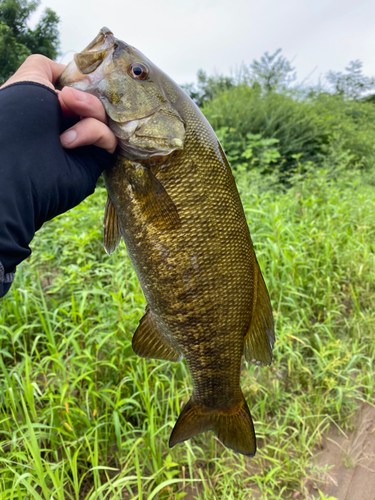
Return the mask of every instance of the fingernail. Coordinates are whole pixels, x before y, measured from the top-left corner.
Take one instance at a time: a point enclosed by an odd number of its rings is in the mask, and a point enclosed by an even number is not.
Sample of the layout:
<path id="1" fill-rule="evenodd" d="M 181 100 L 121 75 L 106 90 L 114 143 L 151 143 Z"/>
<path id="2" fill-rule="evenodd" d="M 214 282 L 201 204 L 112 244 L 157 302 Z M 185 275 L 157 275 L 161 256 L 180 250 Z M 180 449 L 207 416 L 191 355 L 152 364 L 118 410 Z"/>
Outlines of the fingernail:
<path id="1" fill-rule="evenodd" d="M 74 142 L 77 137 L 77 134 L 75 130 L 70 130 L 68 131 L 63 133 L 60 137 L 61 142 L 63 146 L 66 146 Z"/>

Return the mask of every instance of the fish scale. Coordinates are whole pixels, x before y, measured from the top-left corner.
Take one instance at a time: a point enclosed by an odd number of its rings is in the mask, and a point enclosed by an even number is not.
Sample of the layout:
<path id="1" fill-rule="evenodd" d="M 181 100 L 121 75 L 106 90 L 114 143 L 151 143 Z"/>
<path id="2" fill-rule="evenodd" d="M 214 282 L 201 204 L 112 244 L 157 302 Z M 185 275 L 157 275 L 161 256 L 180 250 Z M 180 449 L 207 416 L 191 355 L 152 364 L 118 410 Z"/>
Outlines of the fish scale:
<path id="1" fill-rule="evenodd" d="M 207 430 L 213 430 L 224 445 L 242 454 L 253 456 L 256 450 L 256 440 L 250 413 L 240 387 L 241 357 L 259 364 L 270 364 L 274 337 L 272 313 L 268 293 L 255 255 L 243 209 L 229 164 L 210 125 L 191 99 L 167 76 L 136 49 L 116 39 L 107 28 L 103 28 L 97 37 L 66 69 L 60 78 L 60 85 L 70 85 L 95 95 L 101 100 L 109 118 L 109 125 L 120 140 L 114 163 L 104 174 L 108 197 L 105 218 L 105 249 L 111 254 L 123 237 L 147 302 L 146 311 L 133 337 L 133 349 L 139 356 L 177 361 L 184 357 L 192 377 L 193 387 L 192 396 L 182 411 L 171 435 L 170 447 Z M 98 67 L 99 54 L 103 61 Z"/>

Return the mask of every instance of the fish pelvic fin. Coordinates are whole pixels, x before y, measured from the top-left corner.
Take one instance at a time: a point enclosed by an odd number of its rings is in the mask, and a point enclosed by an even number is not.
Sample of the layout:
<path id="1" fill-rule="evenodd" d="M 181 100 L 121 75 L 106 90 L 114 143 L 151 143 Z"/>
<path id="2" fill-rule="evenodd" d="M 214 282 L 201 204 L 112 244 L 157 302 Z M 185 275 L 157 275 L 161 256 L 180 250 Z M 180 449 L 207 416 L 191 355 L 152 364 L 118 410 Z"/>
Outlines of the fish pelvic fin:
<path id="1" fill-rule="evenodd" d="M 256 278 L 255 297 L 250 326 L 244 340 L 244 356 L 247 361 L 260 365 L 269 365 L 272 360 L 272 353 L 275 340 L 274 325 L 271 304 L 268 292 L 258 263 L 256 263 Z"/>
<path id="2" fill-rule="evenodd" d="M 196 405 L 192 397 L 183 409 L 177 421 L 170 437 L 169 444 L 171 448 L 177 444 L 193 437 L 208 430 L 212 430 L 224 446 L 244 455 L 252 457 L 256 454 L 256 440 L 254 428 L 250 412 L 247 404 L 244 398 L 239 404 L 231 408 L 216 410 Z"/>
<path id="3" fill-rule="evenodd" d="M 108 195 L 105 209 L 104 222 L 104 246 L 105 250 L 108 255 L 112 254 L 116 249 L 121 239 L 118 216 L 111 200 Z"/>
<path id="4" fill-rule="evenodd" d="M 132 348 L 135 354 L 141 357 L 177 362 L 182 359 L 182 354 L 175 349 L 171 344 L 155 322 L 152 316 L 149 306 L 146 306 L 146 313 L 141 319 L 138 327 L 132 339 Z"/>

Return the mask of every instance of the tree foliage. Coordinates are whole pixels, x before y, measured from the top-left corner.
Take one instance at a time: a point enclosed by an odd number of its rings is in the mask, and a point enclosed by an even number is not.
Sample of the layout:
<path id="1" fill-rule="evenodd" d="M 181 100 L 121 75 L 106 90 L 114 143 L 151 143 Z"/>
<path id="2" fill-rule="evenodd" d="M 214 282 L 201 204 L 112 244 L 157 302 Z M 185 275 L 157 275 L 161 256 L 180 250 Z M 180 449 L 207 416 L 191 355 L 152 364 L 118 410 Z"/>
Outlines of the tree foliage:
<path id="1" fill-rule="evenodd" d="M 375 87 L 375 78 L 363 75 L 361 61 L 352 61 L 343 72 L 329 72 L 325 77 L 330 87 L 318 85 L 314 87 L 294 86 L 296 74 L 291 64 L 278 49 L 273 54 L 265 53 L 259 60 L 255 60 L 248 66 L 242 66 L 236 77 L 208 76 L 201 69 L 198 73 L 198 83 L 183 86 L 187 92 L 201 108 L 216 132 L 231 164 L 235 171 L 256 169 L 263 174 L 275 170 L 281 174 L 281 179 L 285 179 L 303 164 L 327 165 L 332 169 L 338 161 L 350 168 L 357 167 L 369 169 L 375 164 L 375 94 L 368 95 Z"/>
<path id="2" fill-rule="evenodd" d="M 284 93 L 269 92 L 263 93 L 259 87 L 251 87 L 244 85 L 238 85 L 232 89 L 214 98 L 203 107 L 203 112 L 213 127 L 215 131 L 220 131 L 226 126 L 226 133 L 220 137 L 225 151 L 231 161 L 231 165 L 236 168 L 238 160 L 249 147 L 249 133 L 253 137 L 260 134 L 261 140 L 270 139 L 278 140 L 273 146 L 279 153 L 277 164 L 282 166 L 282 170 L 293 169 L 299 160 L 308 161 L 315 160 L 320 153 L 322 145 L 328 141 L 326 123 L 317 116 L 314 110 L 314 104 L 305 100 L 299 100 L 295 96 Z M 251 165 L 255 165 L 254 160 Z"/>
<path id="3" fill-rule="evenodd" d="M 327 73 L 326 77 L 334 92 L 335 93 L 342 96 L 347 99 L 357 100 L 371 90 L 375 90 L 375 78 L 367 77 L 362 74 L 362 69 L 363 63 L 358 60 L 355 61 L 351 61 L 345 69 L 346 73 L 330 71 Z"/>
<path id="4" fill-rule="evenodd" d="M 197 105 L 201 107 L 221 93 L 229 90 L 235 86 L 244 84 L 250 87 L 255 87 L 259 88 L 264 92 L 278 92 L 287 89 L 296 78 L 295 68 L 292 67 L 291 62 L 286 59 L 281 53 L 281 49 L 277 49 L 273 54 L 266 53 L 261 57 L 259 61 L 255 60 L 248 66 L 242 65 L 240 69 L 235 77 L 230 76 L 218 75 L 208 76 L 206 72 L 201 69 L 197 71 L 197 84 L 191 83 L 182 85 L 182 87 Z"/>
<path id="5" fill-rule="evenodd" d="M 197 105 L 201 107 L 206 102 L 210 100 L 221 92 L 229 89 L 235 85 L 234 78 L 222 75 L 208 76 L 204 70 L 200 69 L 197 73 L 197 85 L 193 84 L 193 83 L 182 85 L 182 87 L 185 91 Z"/>
<path id="6" fill-rule="evenodd" d="M 55 12 L 48 8 L 44 11 L 35 28 L 31 29 L 27 23 L 32 13 L 35 12 L 40 3 L 40 0 L 0 0 L 0 84 L 12 75 L 30 54 L 41 54 L 53 59 L 57 58 L 59 43 L 59 32 L 58 30 L 59 18 Z"/>
<path id="7" fill-rule="evenodd" d="M 296 75 L 295 68 L 292 67 L 290 62 L 285 57 L 281 55 L 281 50 L 280 48 L 270 55 L 267 51 L 260 59 L 260 61 L 254 60 L 250 65 L 250 82 L 256 82 L 264 90 L 268 92 L 285 89 L 296 79 Z"/>

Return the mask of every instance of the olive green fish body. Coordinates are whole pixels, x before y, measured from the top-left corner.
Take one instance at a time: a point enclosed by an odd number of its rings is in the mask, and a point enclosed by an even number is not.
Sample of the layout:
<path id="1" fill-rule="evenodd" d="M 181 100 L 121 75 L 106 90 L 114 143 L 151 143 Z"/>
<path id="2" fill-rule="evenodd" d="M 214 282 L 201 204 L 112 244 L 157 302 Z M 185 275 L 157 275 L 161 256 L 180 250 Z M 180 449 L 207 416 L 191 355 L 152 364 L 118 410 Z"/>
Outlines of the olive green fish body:
<path id="1" fill-rule="evenodd" d="M 133 48 L 125 48 L 125 55 L 116 51 L 113 60 L 121 61 L 114 70 L 110 59 L 108 79 L 112 75 L 104 97 L 94 84 L 87 88 L 77 87 L 95 94 L 101 99 L 110 118 L 110 127 L 120 139 L 119 153 L 113 165 L 104 174 L 109 197 L 105 217 L 105 245 L 108 252 L 113 252 L 122 236 L 148 303 L 145 314 L 133 338 L 133 349 L 140 356 L 176 361 L 185 358 L 193 380 L 193 396 L 184 408 L 172 433 L 170 446 L 207 430 L 213 430 L 225 445 L 245 455 L 254 455 L 256 449 L 255 436 L 250 414 L 240 387 L 241 358 L 244 353 L 247 360 L 262 364 L 270 364 L 274 339 L 272 315 L 268 294 L 256 259 L 242 206 L 229 165 L 213 130 L 197 107 L 176 84 Z M 136 80 L 146 70 L 150 81 L 150 98 L 147 97 L 147 83 L 142 81 L 139 93 L 130 81 L 131 97 L 125 98 L 124 86 L 113 74 L 117 68 Z M 116 115 L 111 109 L 116 101 L 123 112 Z M 137 99 L 139 109 L 129 114 L 129 109 Z M 102 29 L 102 37 L 107 34 L 105 49 L 109 46 L 108 32 Z M 62 84 L 72 84 L 71 77 L 64 79 L 62 74 Z M 104 45 L 99 36 L 98 44 Z"/>
<path id="2" fill-rule="evenodd" d="M 181 114 L 187 126 L 184 150 L 176 153 L 169 167 L 158 169 L 155 173 L 176 207 L 180 222 L 172 230 L 164 231 L 143 215 L 129 181 L 134 164 L 119 157 L 114 167 L 104 174 L 108 191 L 120 220 L 121 232 L 135 268 L 150 309 L 166 335 L 186 359 L 193 378 L 195 400 L 206 407 L 218 408 L 231 406 L 243 400 L 239 383 L 240 367 L 243 350 L 243 340 L 249 327 L 252 303 L 254 299 L 254 266 L 256 262 L 244 214 L 231 172 L 216 138 L 206 121 L 198 113 L 192 103 L 185 103 L 186 112 Z M 124 167 L 129 172 L 124 176 Z"/>

